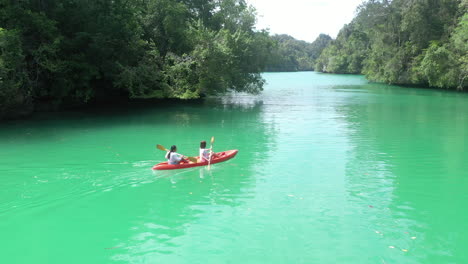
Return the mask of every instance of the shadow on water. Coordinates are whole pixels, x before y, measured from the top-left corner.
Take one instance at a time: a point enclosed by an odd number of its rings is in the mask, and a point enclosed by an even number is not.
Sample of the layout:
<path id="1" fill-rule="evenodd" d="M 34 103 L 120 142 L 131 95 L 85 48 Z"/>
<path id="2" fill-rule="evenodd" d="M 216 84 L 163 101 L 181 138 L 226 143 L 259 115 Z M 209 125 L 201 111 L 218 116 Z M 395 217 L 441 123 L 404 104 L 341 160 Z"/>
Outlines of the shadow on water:
<path id="1" fill-rule="evenodd" d="M 380 245 L 382 260 L 390 262 L 422 263 L 465 263 L 468 257 L 464 248 L 468 243 L 466 230 L 468 219 L 468 214 L 462 212 L 468 199 L 466 192 L 468 180 L 466 176 L 468 156 L 464 150 L 468 128 L 468 107 L 466 103 L 467 95 L 440 91 L 402 88 L 380 85 L 372 85 L 364 87 L 335 87 L 338 92 L 346 94 L 342 103 L 337 110 L 348 125 L 349 137 L 352 147 L 348 152 L 346 171 L 349 199 L 355 202 L 357 212 L 367 219 L 366 231 L 375 236 L 375 242 Z M 408 256 L 405 252 L 412 252 Z"/>

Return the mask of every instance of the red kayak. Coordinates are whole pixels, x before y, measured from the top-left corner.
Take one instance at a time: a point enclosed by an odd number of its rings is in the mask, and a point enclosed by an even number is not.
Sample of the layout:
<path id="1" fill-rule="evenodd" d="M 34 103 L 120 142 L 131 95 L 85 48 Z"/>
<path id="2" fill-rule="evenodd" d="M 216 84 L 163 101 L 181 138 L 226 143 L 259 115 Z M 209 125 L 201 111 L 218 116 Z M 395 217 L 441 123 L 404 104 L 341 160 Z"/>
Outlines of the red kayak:
<path id="1" fill-rule="evenodd" d="M 164 162 L 154 165 L 152 169 L 155 170 L 166 170 L 181 169 L 194 167 L 203 166 L 207 166 L 209 162 L 205 161 L 204 162 L 192 163 L 182 163 L 175 165 L 168 164 L 168 162 Z M 225 151 L 216 153 L 216 157 L 213 156 L 213 157 L 210 164 L 220 163 L 235 157 L 235 156 L 238 152 L 238 150 L 227 150 L 229 151 Z"/>

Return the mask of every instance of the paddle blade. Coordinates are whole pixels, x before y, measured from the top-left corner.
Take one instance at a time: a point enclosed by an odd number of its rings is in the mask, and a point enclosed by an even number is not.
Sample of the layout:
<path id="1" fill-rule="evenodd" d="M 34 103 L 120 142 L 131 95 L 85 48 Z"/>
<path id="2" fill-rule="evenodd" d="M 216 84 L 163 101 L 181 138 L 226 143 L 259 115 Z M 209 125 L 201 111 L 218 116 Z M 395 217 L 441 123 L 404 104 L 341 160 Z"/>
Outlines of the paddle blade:
<path id="1" fill-rule="evenodd" d="M 212 150 L 210 152 L 208 163 L 208 170 L 210 170 L 211 161 L 212 155 Z M 211 149 L 212 149 L 213 144 L 215 140 L 214 136 L 212 136 L 211 141 L 211 147 L 210 145 Z"/>
<path id="2" fill-rule="evenodd" d="M 193 157 L 187 157 L 187 159 L 195 163 L 199 162 L 198 161 L 197 158 Z"/>
<path id="3" fill-rule="evenodd" d="M 159 144 L 157 144 L 157 148 L 163 151 L 170 151 L 167 149 L 163 146 Z"/>

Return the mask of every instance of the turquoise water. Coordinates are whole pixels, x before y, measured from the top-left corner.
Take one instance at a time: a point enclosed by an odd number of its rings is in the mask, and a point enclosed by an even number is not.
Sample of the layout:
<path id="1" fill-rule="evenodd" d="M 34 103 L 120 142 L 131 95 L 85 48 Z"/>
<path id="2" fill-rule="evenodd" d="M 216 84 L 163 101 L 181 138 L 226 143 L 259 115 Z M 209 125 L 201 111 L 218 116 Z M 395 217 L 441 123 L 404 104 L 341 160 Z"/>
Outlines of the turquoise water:
<path id="1" fill-rule="evenodd" d="M 468 263 L 468 214 L 465 209 L 468 198 L 468 155 L 465 150 L 468 127 L 468 94 L 408 88 L 369 83 L 361 76 L 320 74 L 311 72 L 263 74 L 267 84 L 263 93 L 257 96 L 238 94 L 198 102 L 179 104 L 166 103 L 149 107 L 54 114 L 38 114 L 29 120 L 6 122 L 0 126 L 0 243 L 2 263 L 410 263 Z M 151 167 L 165 158 L 155 144 L 177 145 L 179 153 L 197 156 L 199 140 L 208 140 L 215 136 L 214 150 L 238 149 L 239 153 L 233 160 L 213 165 L 210 170 L 199 168 L 176 171 L 152 172 Z"/>

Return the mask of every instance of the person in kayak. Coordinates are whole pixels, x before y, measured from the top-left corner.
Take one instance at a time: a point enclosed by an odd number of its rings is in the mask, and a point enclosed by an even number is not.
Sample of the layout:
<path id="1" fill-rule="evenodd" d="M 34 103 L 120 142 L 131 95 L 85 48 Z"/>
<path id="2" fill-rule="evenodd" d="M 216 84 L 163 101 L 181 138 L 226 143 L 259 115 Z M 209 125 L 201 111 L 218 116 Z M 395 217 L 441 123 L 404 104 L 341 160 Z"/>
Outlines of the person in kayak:
<path id="1" fill-rule="evenodd" d="M 188 163 L 189 161 L 185 160 L 183 155 L 176 153 L 177 149 L 176 145 L 172 145 L 169 152 L 167 152 L 166 156 L 165 156 L 168 161 L 168 164 L 175 165 L 180 164 L 178 163 L 182 162 Z"/>
<path id="2" fill-rule="evenodd" d="M 210 149 L 206 149 L 206 141 L 202 141 L 200 142 L 199 157 L 199 162 L 209 161 L 209 155 L 210 157 L 211 147 Z"/>
<path id="3" fill-rule="evenodd" d="M 210 153 L 212 159 L 218 156 L 217 155 L 217 154 L 212 151 L 212 148 L 206 148 L 206 141 L 202 141 L 200 142 L 199 157 L 199 162 L 207 162 L 210 158 Z"/>

